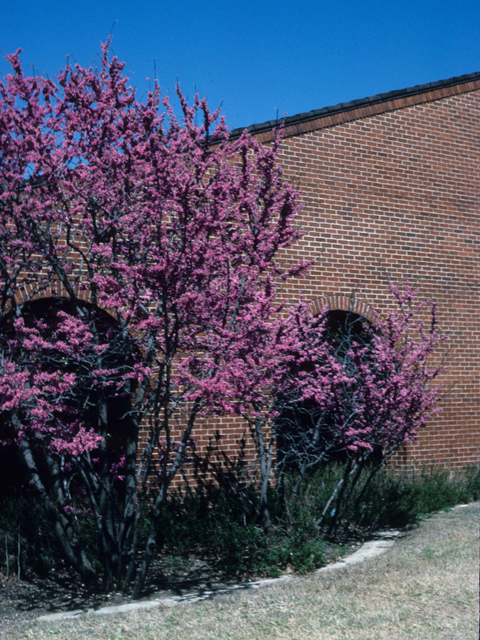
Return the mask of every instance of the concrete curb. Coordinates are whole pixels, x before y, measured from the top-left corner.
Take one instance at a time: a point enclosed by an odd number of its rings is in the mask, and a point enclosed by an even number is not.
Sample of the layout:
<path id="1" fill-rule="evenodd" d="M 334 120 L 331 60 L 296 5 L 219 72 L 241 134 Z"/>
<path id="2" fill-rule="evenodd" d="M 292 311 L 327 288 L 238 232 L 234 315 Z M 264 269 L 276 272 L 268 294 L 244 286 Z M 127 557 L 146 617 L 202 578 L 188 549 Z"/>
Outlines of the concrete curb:
<path id="1" fill-rule="evenodd" d="M 166 598 L 135 602 L 114 606 L 108 606 L 95 609 L 85 609 L 66 612 L 62 612 L 40 616 L 37 620 L 42 621 L 52 621 L 77 617 L 84 614 L 106 615 L 131 611 L 154 608 L 160 606 L 172 607 L 177 605 L 197 602 L 211 598 L 217 595 L 230 593 L 237 590 L 257 589 L 266 585 L 282 581 L 291 580 L 293 576 L 288 575 L 278 578 L 266 579 L 213 590 L 207 590 L 196 593 L 187 594 L 183 596 L 173 596 Z"/>
<path id="2" fill-rule="evenodd" d="M 106 615 L 165 606 L 171 607 L 179 605 L 202 601 L 218 595 L 231 593 L 237 590 L 257 589 L 270 584 L 293 579 L 293 575 L 285 575 L 278 578 L 266 579 L 232 586 L 220 589 L 203 591 L 182 596 L 174 596 L 167 598 L 136 602 L 115 606 L 108 606 L 97 609 L 86 609 L 43 615 L 36 619 L 40 621 L 53 621 L 77 617 L 85 614 Z M 399 530 L 387 530 L 375 533 L 376 539 L 365 543 L 354 553 L 334 563 L 318 569 L 315 573 L 320 574 L 359 564 L 370 558 L 383 554 L 394 545 L 396 539 L 403 536 Z M 454 506 L 452 510 L 471 506 L 475 503 Z"/>
<path id="3" fill-rule="evenodd" d="M 164 606 L 170 607 L 197 602 L 211 598 L 221 594 L 227 594 L 239 590 L 257 589 L 267 585 L 293 579 L 293 575 L 286 575 L 279 578 L 265 579 L 243 584 L 234 585 L 220 589 L 203 591 L 182 596 L 174 596 L 166 598 L 135 602 L 114 606 L 108 606 L 97 609 L 85 609 L 43 615 L 36 619 L 42 621 L 53 621 L 77 617 L 84 614 L 107 615 Z M 361 563 L 369 558 L 377 556 L 385 552 L 394 545 L 395 540 L 401 535 L 399 531 L 392 531 L 378 532 L 376 540 L 366 542 L 355 553 L 316 571 L 316 573 L 330 572 Z"/>
<path id="4" fill-rule="evenodd" d="M 379 532 L 376 539 L 365 543 L 354 553 L 332 564 L 321 568 L 316 571 L 317 574 L 338 570 L 342 568 L 359 564 L 370 558 L 375 557 L 384 553 L 394 545 L 396 539 L 401 536 L 401 532 L 396 530 L 389 530 L 391 531 Z"/>

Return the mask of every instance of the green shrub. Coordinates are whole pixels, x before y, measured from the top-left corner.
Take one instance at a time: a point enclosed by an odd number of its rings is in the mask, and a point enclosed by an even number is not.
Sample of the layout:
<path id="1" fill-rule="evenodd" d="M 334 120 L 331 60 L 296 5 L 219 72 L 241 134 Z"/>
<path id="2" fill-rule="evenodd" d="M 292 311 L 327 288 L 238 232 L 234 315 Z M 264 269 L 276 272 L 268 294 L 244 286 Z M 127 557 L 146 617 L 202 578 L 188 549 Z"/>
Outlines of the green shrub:
<path id="1" fill-rule="evenodd" d="M 240 493 L 210 486 L 173 494 L 163 510 L 159 546 L 169 556 L 172 566 L 187 568 L 192 557 L 200 557 L 212 562 L 227 574 L 241 577 L 276 576 L 288 567 L 302 574 L 324 564 L 326 545 L 316 524 L 343 472 L 342 465 L 332 464 L 310 474 L 302 485 L 298 496 L 293 495 L 294 478 L 286 477 L 281 491 L 270 490 L 269 501 L 274 526 L 272 535 L 267 537 L 259 525 L 257 495 L 253 487 Z M 452 474 L 446 467 L 431 465 L 414 473 L 396 474 L 383 470 L 374 477 L 354 519 L 350 533 L 364 536 L 377 528 L 402 527 L 415 523 L 426 514 L 480 498 L 480 467 L 471 465 Z M 19 536 L 21 541 L 21 568 L 30 567 L 41 574 L 47 572 L 61 555 L 42 508 L 26 488 L 0 498 L 0 544 L 7 542 L 11 561 L 15 564 Z M 93 559 L 102 557 L 96 548 L 97 542 L 92 519 L 85 517 L 79 524 L 79 531 Z M 148 518 L 140 532 L 148 534 Z M 348 507 L 352 507 L 357 494 L 353 492 Z M 325 519 L 327 526 L 331 517 L 331 505 Z"/>
<path id="2" fill-rule="evenodd" d="M 261 575 L 276 576 L 290 564 L 296 571 L 305 572 L 323 564 L 325 544 L 319 537 L 310 518 L 302 510 L 294 509 L 295 513 L 287 519 L 283 515 L 283 505 L 272 490 L 271 501 L 275 524 L 274 533 L 267 538 L 257 521 L 257 508 L 256 495 L 253 489 L 241 495 L 222 489 L 210 487 L 185 495 L 177 493 L 164 510 L 162 526 L 164 550 L 173 555 L 201 554 L 215 560 L 227 574 L 248 577 Z"/>
<path id="3" fill-rule="evenodd" d="M 18 543 L 20 540 L 21 569 L 31 568 L 41 575 L 45 574 L 54 564 L 54 559 L 58 556 L 57 541 L 50 528 L 44 510 L 37 500 L 26 489 L 19 489 L 15 491 L 13 490 L 0 498 L 0 549 L 4 548 L 0 557 L 5 563 L 5 544 L 7 544 L 9 556 L 18 556 Z"/>
<path id="4" fill-rule="evenodd" d="M 476 501 L 480 500 L 480 466 L 476 465 L 468 465 L 465 467 L 464 476 L 465 486 L 467 493 L 470 497 L 471 500 Z"/>
<path id="5" fill-rule="evenodd" d="M 22 570 L 31 569 L 40 575 L 47 574 L 58 562 L 65 563 L 64 555 L 57 538 L 54 533 L 43 506 L 27 485 L 10 488 L 9 492 L 0 496 L 0 551 L 0 564 L 5 562 L 5 538 L 10 554 L 16 558 L 18 554 L 18 542 L 20 539 L 21 566 Z M 93 517 L 90 515 L 78 513 L 75 517 L 76 532 L 83 548 L 91 561 L 98 569 L 102 567 L 102 554 L 99 548 L 97 530 Z M 82 504 L 73 504 L 81 508 Z"/>
<path id="6" fill-rule="evenodd" d="M 387 469 L 381 470 L 373 479 L 354 517 L 350 532 L 364 535 L 375 529 L 389 527 L 402 527 L 416 523 L 424 515 L 474 500 L 478 500 L 480 496 L 480 466 L 471 465 L 453 473 L 441 465 L 423 466 L 418 473 L 393 473 Z M 311 523 L 318 520 L 335 488 L 342 477 L 343 467 L 337 464 L 331 464 L 315 471 L 305 480 L 297 497 L 292 496 L 294 478 L 285 480 L 286 509 L 294 520 L 300 517 Z M 346 513 L 352 510 L 363 483 L 361 478 L 347 503 Z M 326 530 L 330 522 L 335 505 L 333 500 L 323 522 Z M 368 469 L 364 469 L 364 475 L 368 474 Z"/>

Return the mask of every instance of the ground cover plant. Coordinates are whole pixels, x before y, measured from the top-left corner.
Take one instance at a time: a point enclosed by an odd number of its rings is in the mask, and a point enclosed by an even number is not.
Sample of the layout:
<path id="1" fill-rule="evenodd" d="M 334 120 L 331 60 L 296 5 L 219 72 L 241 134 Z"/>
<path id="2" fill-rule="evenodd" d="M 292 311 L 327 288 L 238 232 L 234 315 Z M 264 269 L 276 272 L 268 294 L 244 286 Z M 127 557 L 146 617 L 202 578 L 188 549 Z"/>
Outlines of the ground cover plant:
<path id="1" fill-rule="evenodd" d="M 193 548 L 211 557 L 221 558 L 221 565 L 227 573 L 243 578 L 275 576 L 288 569 L 303 573 L 322 566 L 328 558 L 327 553 L 342 554 L 351 543 L 363 541 L 380 528 L 403 528 L 418 524 L 425 515 L 480 499 L 480 468 L 472 466 L 452 472 L 440 465 L 423 466 L 415 474 L 404 472 L 393 473 L 384 469 L 375 475 L 347 536 L 339 546 L 326 546 L 324 532 L 318 526 L 318 521 L 330 496 L 345 472 L 343 466 L 332 463 L 321 469 L 317 469 L 299 491 L 295 492 L 295 475 L 289 479 L 281 500 L 272 489 L 271 499 L 273 532 L 265 537 L 256 517 L 258 496 L 254 492 L 241 496 L 213 488 L 208 491 L 198 491 L 189 498 L 173 499 L 165 513 L 169 523 L 162 529 L 169 533 L 164 542 L 170 553 L 182 555 L 187 558 Z M 350 509 L 356 503 L 363 486 L 360 482 L 347 505 Z"/>
<path id="2" fill-rule="evenodd" d="M 18 53 L 8 56 L 13 71 L 0 86 L 0 440 L 19 453 L 24 469 L 14 481 L 30 486 L 49 526 L 48 548 L 53 535 L 66 563 L 76 570 L 86 588 L 140 596 L 152 562 L 174 529 L 167 507 L 173 481 L 195 456 L 195 428 L 200 417 L 234 414 L 245 418 L 256 454 L 256 470 L 241 497 L 254 507 L 242 513 L 243 523 L 229 522 L 231 548 L 215 541 L 233 568 L 250 559 L 249 571 L 293 564 L 298 569 L 321 563 L 324 536 L 333 541 L 347 536 L 374 479 L 399 446 L 412 438 L 436 410 L 442 389 L 436 384 L 444 363 L 431 360 L 441 343 L 434 303 L 423 302 L 408 282 L 389 286 L 398 309 L 382 316 L 372 308 L 375 323 L 352 332 L 350 322 L 329 341 L 327 310 L 315 318 L 307 302 L 285 301 L 280 294 L 285 280 L 306 270 L 308 264 L 289 264 L 278 256 L 301 236 L 294 219 L 301 207 L 299 194 L 284 178 L 277 162 L 282 132 L 265 148 L 246 133 L 231 142 L 224 120 L 197 97 L 190 107 L 179 89 L 180 121 L 156 85 L 142 104 L 123 74 L 124 65 L 110 55 L 108 43 L 103 46 L 98 70 L 68 65 L 56 80 L 24 76 Z M 284 474 L 297 474 L 293 492 L 296 501 L 310 472 L 334 459 L 344 460 L 343 472 L 313 525 L 286 497 Z M 276 474 L 278 491 L 271 486 Z"/>

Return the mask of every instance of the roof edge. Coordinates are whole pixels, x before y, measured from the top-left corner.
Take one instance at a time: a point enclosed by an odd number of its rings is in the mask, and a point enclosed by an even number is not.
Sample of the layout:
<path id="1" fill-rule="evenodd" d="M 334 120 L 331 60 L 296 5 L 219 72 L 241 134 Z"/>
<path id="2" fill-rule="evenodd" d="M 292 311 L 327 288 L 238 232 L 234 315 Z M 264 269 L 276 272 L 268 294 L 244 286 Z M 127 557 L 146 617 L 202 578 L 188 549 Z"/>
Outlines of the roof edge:
<path id="1" fill-rule="evenodd" d="M 230 132 L 230 139 L 238 138 L 245 130 L 254 135 L 266 132 L 283 125 L 285 129 L 297 125 L 325 117 L 346 112 L 403 98 L 411 97 L 437 90 L 480 80 L 480 71 L 435 82 L 419 85 L 405 89 L 397 90 L 347 102 L 287 117 L 280 120 L 270 120 L 262 123 L 234 129 Z M 440 96 L 433 99 L 440 99 L 446 96 Z"/>

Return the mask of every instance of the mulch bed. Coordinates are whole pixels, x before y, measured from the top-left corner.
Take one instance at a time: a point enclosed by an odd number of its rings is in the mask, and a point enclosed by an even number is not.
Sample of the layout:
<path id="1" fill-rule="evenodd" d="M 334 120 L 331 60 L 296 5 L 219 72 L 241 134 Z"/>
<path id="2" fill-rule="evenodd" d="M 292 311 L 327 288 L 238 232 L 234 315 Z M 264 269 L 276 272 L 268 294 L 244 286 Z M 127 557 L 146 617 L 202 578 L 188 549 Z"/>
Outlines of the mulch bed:
<path id="1" fill-rule="evenodd" d="M 80 610 L 94 610 L 105 606 L 124 604 L 131 601 L 130 596 L 119 593 L 96 593 L 85 589 L 78 574 L 61 562 L 45 574 L 39 575 L 30 570 L 26 571 L 19 582 L 17 576 L 10 576 L 8 580 L 0 572 L 0 635 L 17 627 L 27 620 L 37 618 L 43 614 Z M 181 594 L 191 590 L 218 588 L 238 582 L 238 578 L 226 579 L 218 569 L 198 560 L 194 560 L 180 570 L 167 558 L 163 558 L 153 563 L 145 586 L 143 599 Z"/>

